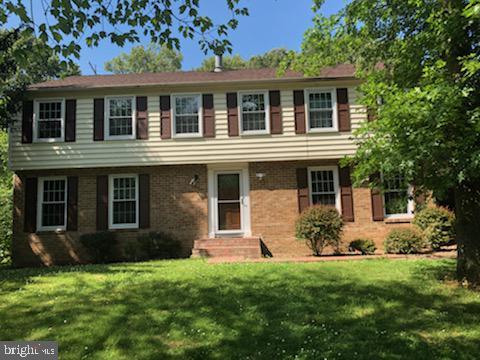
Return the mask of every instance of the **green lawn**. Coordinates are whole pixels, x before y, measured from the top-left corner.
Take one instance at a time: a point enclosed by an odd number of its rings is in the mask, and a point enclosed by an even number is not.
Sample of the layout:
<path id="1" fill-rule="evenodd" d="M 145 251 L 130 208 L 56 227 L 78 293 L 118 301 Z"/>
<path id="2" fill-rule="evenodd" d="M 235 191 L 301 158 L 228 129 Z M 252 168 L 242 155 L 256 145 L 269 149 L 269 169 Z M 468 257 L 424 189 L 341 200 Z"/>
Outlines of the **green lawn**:
<path id="1" fill-rule="evenodd" d="M 480 354 L 480 294 L 459 287 L 451 280 L 455 265 L 451 260 L 367 260 L 361 261 L 291 264 L 269 263 L 212 265 L 200 260 L 180 260 L 98 266 L 70 267 L 46 269 L 0 270 L 0 340 L 55 340 L 59 341 L 60 359 L 285 359 L 477 359 Z"/>

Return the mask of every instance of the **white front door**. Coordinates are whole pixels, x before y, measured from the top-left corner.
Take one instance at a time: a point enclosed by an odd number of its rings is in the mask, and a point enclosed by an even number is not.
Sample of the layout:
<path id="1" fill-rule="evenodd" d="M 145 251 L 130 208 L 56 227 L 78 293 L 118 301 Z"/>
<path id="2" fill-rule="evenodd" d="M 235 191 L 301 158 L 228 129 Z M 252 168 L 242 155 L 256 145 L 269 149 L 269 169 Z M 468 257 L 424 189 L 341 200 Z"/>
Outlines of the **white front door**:
<path id="1" fill-rule="evenodd" d="M 248 189 L 248 169 L 243 168 L 235 169 L 214 169 L 209 172 L 209 191 L 210 205 L 209 209 L 210 225 L 210 237 L 227 236 L 241 236 L 250 235 L 250 219 Z"/>

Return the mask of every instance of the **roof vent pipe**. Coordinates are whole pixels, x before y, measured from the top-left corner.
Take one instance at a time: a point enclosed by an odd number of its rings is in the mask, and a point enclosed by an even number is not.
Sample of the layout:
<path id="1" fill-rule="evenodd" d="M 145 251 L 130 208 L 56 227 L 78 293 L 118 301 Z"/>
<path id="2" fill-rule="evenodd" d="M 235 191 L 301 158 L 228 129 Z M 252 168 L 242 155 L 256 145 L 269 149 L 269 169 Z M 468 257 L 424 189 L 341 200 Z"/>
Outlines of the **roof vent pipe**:
<path id="1" fill-rule="evenodd" d="M 215 63 L 214 72 L 222 72 L 223 70 L 223 62 L 222 55 L 215 55 Z"/>

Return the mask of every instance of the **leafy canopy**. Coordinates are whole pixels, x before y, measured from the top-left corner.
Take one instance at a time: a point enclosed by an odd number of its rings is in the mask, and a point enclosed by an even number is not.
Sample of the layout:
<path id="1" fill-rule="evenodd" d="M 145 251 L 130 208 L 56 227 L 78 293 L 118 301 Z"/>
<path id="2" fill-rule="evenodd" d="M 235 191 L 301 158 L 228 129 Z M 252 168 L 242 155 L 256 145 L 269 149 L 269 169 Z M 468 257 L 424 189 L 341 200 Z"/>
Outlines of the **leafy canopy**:
<path id="1" fill-rule="evenodd" d="M 117 74 L 155 72 L 162 72 L 177 71 L 181 69 L 181 65 L 183 58 L 182 54 L 178 50 L 170 49 L 166 46 L 160 46 L 155 44 L 151 44 L 146 47 L 142 46 L 133 47 L 130 53 L 123 53 L 104 64 L 105 70 Z"/>
<path id="2" fill-rule="evenodd" d="M 80 73 L 78 66 L 72 63 L 68 63 L 61 61 L 54 50 L 42 40 L 36 38 L 28 31 L 19 29 L 15 30 L 0 30 L 0 128 L 5 126 L 12 121 L 19 108 L 26 86 L 33 83 L 42 81 L 53 78 L 62 77 L 69 75 L 76 75 Z"/>
<path id="3" fill-rule="evenodd" d="M 338 13 L 328 17 L 323 16 L 320 12 L 323 1 L 316 1 L 314 26 L 306 32 L 301 53 L 297 56 L 290 54 L 291 66 L 310 75 L 316 75 L 323 66 L 346 62 L 357 64 L 359 75 L 366 80 L 361 86 L 362 100 L 369 108 L 376 111 L 376 120 L 365 124 L 354 135 L 360 148 L 350 162 L 356 165 L 354 173 L 357 184 L 380 170 L 388 175 L 401 172 L 418 187 L 432 189 L 437 193 L 443 193 L 449 189 L 480 178 L 480 40 L 479 1 L 457 0 L 444 1 L 430 0 L 353 0 Z"/>

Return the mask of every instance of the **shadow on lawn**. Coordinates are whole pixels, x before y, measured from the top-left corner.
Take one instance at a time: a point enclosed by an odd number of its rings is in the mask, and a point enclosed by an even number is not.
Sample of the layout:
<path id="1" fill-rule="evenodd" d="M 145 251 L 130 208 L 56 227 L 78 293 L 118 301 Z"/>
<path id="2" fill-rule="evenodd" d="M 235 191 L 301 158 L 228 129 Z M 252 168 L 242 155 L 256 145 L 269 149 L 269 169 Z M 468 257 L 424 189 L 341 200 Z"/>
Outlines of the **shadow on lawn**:
<path id="1" fill-rule="evenodd" d="M 307 266 L 300 271 L 289 271 L 285 268 L 263 267 L 239 275 L 234 265 L 231 272 L 215 273 L 208 265 L 198 267 L 210 275 L 204 277 L 200 275 L 183 278 L 154 276 L 160 263 L 156 263 L 136 264 L 129 271 L 138 271 L 139 280 L 134 275 L 119 282 L 105 282 L 97 286 L 86 278 L 79 276 L 71 289 L 58 289 L 44 294 L 26 293 L 19 302 L 2 307 L 3 323 L 0 335 L 4 340 L 26 338 L 25 329 L 36 329 L 34 337 L 57 339 L 60 344 L 60 352 L 68 355 L 61 358 L 77 359 L 84 355 L 96 359 L 107 358 L 170 359 L 223 359 L 292 358 L 296 355 L 305 359 L 328 358 L 402 359 L 475 358 L 480 350 L 480 339 L 473 337 L 464 337 L 459 331 L 442 334 L 443 329 L 455 330 L 461 327 L 463 334 L 480 326 L 480 302 L 464 302 L 459 297 L 426 290 L 395 279 L 369 283 L 357 278 L 331 272 L 322 276 L 322 267 Z M 439 273 L 451 271 L 451 263 L 432 266 L 418 265 L 413 275 L 425 279 L 435 277 Z M 110 274 L 122 272 L 116 265 L 92 268 L 92 274 Z"/>

